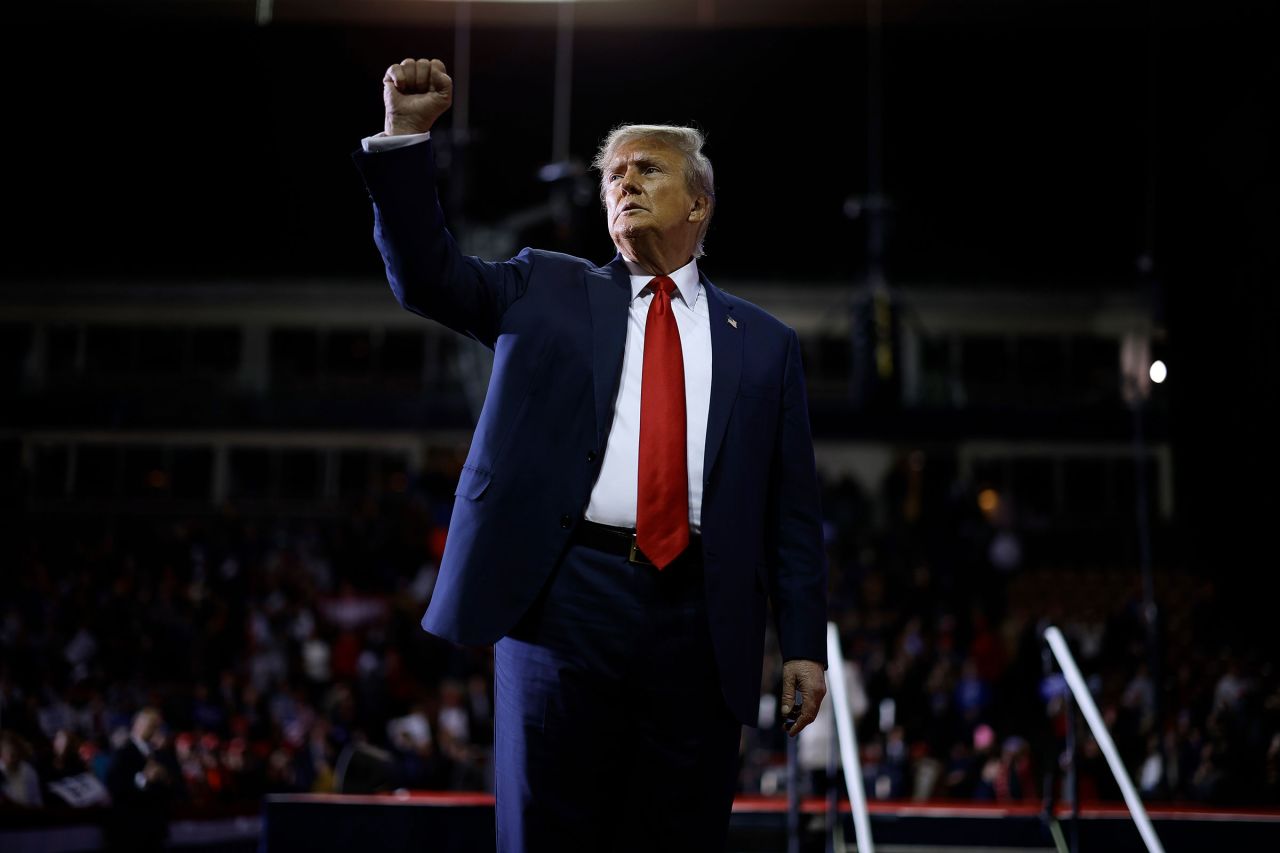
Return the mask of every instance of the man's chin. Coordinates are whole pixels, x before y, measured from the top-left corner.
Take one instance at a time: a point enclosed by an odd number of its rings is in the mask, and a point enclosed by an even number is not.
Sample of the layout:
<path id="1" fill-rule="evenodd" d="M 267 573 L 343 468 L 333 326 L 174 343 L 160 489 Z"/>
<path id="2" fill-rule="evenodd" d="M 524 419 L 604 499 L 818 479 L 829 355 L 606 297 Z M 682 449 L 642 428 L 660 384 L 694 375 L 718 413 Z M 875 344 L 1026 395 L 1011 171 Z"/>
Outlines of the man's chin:
<path id="1" fill-rule="evenodd" d="M 622 227 L 615 230 L 614 235 L 614 239 L 615 243 L 622 241 L 625 242 L 633 242 L 644 239 L 650 233 L 651 229 L 637 224 L 633 226 Z"/>

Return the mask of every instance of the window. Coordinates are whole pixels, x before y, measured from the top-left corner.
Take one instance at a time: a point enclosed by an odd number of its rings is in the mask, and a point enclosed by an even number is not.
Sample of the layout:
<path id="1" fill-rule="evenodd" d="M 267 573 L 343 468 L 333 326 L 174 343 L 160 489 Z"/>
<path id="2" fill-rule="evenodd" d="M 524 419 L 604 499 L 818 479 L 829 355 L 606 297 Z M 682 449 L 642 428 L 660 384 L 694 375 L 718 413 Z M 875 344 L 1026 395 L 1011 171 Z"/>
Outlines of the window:
<path id="1" fill-rule="evenodd" d="M 1077 336 L 1072 338 L 1069 383 L 1073 390 L 1089 399 L 1113 399 L 1119 397 L 1119 343 L 1117 339 L 1092 336 Z"/>
<path id="2" fill-rule="evenodd" d="M 139 373 L 152 375 L 161 374 L 180 374 L 184 369 L 186 336 L 182 329 L 155 327 L 147 327 L 137 331 L 137 369 Z"/>
<path id="3" fill-rule="evenodd" d="M 237 371 L 240 363 L 241 333 L 240 329 L 225 327 L 193 328 L 191 335 L 191 359 L 190 364 L 193 371 L 205 374 L 231 374 Z"/>
<path id="4" fill-rule="evenodd" d="M 197 501 L 207 500 L 211 497 L 213 464 L 213 451 L 208 447 L 177 447 L 170 450 L 172 481 L 170 487 L 171 494 L 176 498 Z"/>
<path id="5" fill-rule="evenodd" d="M 366 330 L 355 331 L 343 330 L 329 331 L 325 344 L 325 365 L 326 373 L 345 378 L 356 377 L 367 377 L 371 372 L 373 356 L 370 333 Z"/>
<path id="6" fill-rule="evenodd" d="M 1005 338 L 996 336 L 972 336 L 963 339 L 961 345 L 962 378 L 970 404 L 999 404 L 1008 401 L 1009 381 L 1012 366 L 1010 348 Z"/>
<path id="7" fill-rule="evenodd" d="M 54 325 L 46 328 L 45 351 L 46 364 L 49 374 L 54 377 L 65 377 L 75 372 L 80 341 L 81 330 L 77 326 L 61 325 Z"/>
<path id="8" fill-rule="evenodd" d="M 32 327 L 28 324 L 4 323 L 0 325 L 0 377 L 8 388 L 17 388 L 24 372 L 24 364 L 29 351 L 33 335 Z"/>
<path id="9" fill-rule="evenodd" d="M 1019 397 L 1037 402 L 1052 403 L 1060 401 L 1066 377 L 1066 353 L 1063 339 L 1055 337 L 1022 337 L 1017 340 L 1016 351 L 1016 374 Z"/>
<path id="10" fill-rule="evenodd" d="M 157 498 L 167 496 L 170 476 L 164 456 L 163 448 L 156 446 L 127 446 L 122 449 L 121 465 L 123 492 L 126 497 L 139 498 Z"/>
<path id="11" fill-rule="evenodd" d="M 424 337 L 421 332 L 391 331 L 385 334 L 380 352 L 379 365 L 381 375 L 390 379 L 418 381 L 422 375 L 424 360 Z"/>
<path id="12" fill-rule="evenodd" d="M 311 382 L 316 379 L 318 371 L 319 338 L 315 330 L 297 329 L 274 329 L 270 336 L 270 362 L 273 381 L 287 386 Z"/>
<path id="13" fill-rule="evenodd" d="M 85 372 L 94 375 L 117 375 L 126 374 L 133 369 L 135 361 L 136 339 L 135 329 L 117 326 L 90 326 L 86 331 L 85 354 Z"/>
<path id="14" fill-rule="evenodd" d="M 36 498 L 63 498 L 66 493 L 66 479 L 69 461 L 69 447 L 64 445 L 39 445 L 34 448 L 32 492 Z"/>
<path id="15" fill-rule="evenodd" d="M 370 471 L 372 460 L 371 452 L 360 450 L 344 450 L 338 454 L 338 489 L 341 497 L 361 497 L 370 489 Z"/>
<path id="16" fill-rule="evenodd" d="M 112 497 L 116 495 L 120 453 L 119 448 L 111 445 L 86 444 L 77 447 L 74 493 L 77 497 L 100 498 Z"/>
<path id="17" fill-rule="evenodd" d="M 235 448 L 229 452 L 229 470 L 230 476 L 229 493 L 232 498 L 264 498 L 269 496 L 272 479 L 272 462 L 270 450 L 261 448 Z"/>
<path id="18" fill-rule="evenodd" d="M 280 452 L 280 489 L 281 497 L 295 499 L 307 499 L 321 497 L 321 455 L 313 450 L 291 449 Z"/>

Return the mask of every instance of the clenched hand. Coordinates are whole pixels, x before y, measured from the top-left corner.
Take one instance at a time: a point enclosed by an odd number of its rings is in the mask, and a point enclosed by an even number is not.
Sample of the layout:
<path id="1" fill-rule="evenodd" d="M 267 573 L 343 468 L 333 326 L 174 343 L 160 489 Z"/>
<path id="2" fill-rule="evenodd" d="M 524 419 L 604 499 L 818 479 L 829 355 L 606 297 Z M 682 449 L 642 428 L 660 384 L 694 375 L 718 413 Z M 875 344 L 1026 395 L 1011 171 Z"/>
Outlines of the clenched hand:
<path id="1" fill-rule="evenodd" d="M 383 95 L 385 111 L 384 131 L 389 135 L 429 132 L 434 123 L 452 104 L 452 80 L 447 74 L 444 62 L 437 59 L 415 59 L 407 58 L 400 63 L 389 66 L 383 78 Z"/>

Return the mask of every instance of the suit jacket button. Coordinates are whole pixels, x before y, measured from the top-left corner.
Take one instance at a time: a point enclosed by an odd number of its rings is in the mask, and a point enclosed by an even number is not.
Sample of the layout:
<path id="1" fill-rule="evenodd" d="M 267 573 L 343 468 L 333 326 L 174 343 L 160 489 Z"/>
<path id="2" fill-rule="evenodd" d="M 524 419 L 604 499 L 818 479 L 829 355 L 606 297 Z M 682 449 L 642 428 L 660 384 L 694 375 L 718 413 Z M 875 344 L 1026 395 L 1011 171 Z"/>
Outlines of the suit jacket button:
<path id="1" fill-rule="evenodd" d="M 572 523 L 572 517 L 567 514 L 563 514 L 560 519 L 560 526 L 566 529 L 570 527 Z"/>
<path id="2" fill-rule="evenodd" d="M 587 453 L 587 460 L 590 464 L 595 461 L 597 457 L 596 451 L 592 450 Z"/>

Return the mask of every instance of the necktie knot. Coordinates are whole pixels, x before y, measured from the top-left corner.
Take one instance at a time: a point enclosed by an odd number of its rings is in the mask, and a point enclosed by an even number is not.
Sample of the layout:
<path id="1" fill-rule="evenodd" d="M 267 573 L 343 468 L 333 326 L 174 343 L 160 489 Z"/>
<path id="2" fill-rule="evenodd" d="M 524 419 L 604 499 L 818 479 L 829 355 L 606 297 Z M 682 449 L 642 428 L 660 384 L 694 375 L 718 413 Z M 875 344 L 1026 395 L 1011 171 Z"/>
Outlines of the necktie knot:
<path id="1" fill-rule="evenodd" d="M 662 293 L 669 297 L 675 289 L 675 282 L 669 277 L 664 275 L 653 278 L 649 284 L 655 294 Z"/>

